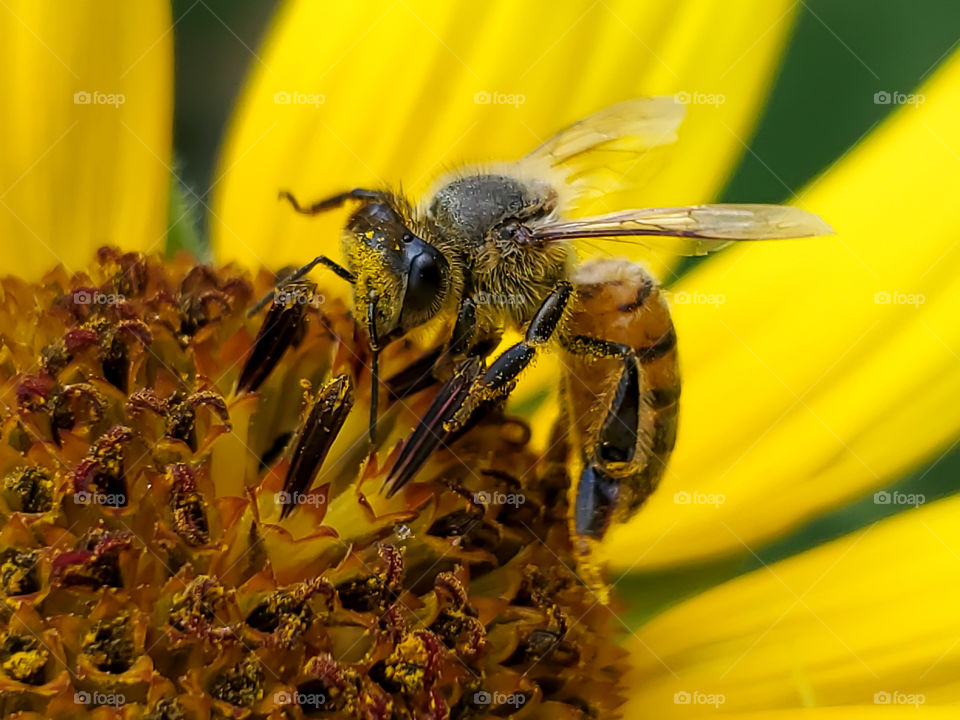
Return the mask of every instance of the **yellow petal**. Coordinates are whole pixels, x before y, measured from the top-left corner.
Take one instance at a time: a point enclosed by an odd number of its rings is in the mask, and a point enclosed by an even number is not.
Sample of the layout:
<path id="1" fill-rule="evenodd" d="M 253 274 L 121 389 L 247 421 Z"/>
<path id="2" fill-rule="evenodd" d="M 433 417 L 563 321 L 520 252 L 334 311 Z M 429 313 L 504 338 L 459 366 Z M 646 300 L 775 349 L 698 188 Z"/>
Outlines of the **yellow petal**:
<path id="1" fill-rule="evenodd" d="M 866 705 L 834 707 L 830 708 L 823 707 L 738 713 L 729 713 L 724 716 L 725 720 L 908 720 L 952 720 L 957 717 L 958 710 L 957 706 L 937 707 L 906 705 L 885 705 L 872 704 Z M 716 712 L 703 714 L 703 717 L 716 716 Z M 678 713 L 676 717 L 684 717 Z"/>
<path id="2" fill-rule="evenodd" d="M 168 3 L 158 0 L 141 0 L 137 2 L 82 0 L 60 3 L 9 0 L 0 5 L 0 93 L 5 109 L 0 115 L 0 133 L 4 147 L 0 162 L 0 253 L 5 271 L 33 278 L 60 262 L 75 269 L 89 261 L 93 249 L 107 243 L 131 249 L 162 251 L 165 234 L 171 158 L 172 97 L 172 35 Z"/>
<path id="3" fill-rule="evenodd" d="M 213 206 L 212 239 L 219 258 L 277 265 L 303 262 L 320 252 L 336 255 L 343 213 L 314 218 L 299 217 L 277 201 L 277 191 L 286 187 L 308 201 L 351 187 L 402 183 L 407 190 L 420 191 L 443 169 L 461 162 L 518 158 L 565 125 L 613 103 L 638 95 L 686 93 L 691 102 L 679 143 L 637 204 L 702 201 L 714 196 L 743 149 L 739 137 L 748 137 L 792 19 L 794 3 L 783 0 L 687 0 L 669 3 L 629 0 L 592 3 L 517 2 L 406 2 L 324 3 L 290 0 L 280 14 L 242 97 L 225 144 Z"/>
<path id="4" fill-rule="evenodd" d="M 935 706 L 960 701 L 960 616 L 954 611 L 960 596 L 960 526 L 956 521 L 960 499 L 953 498 L 892 517 L 849 536 L 725 583 L 656 617 L 631 639 L 632 668 L 628 683 L 634 690 L 625 716 L 688 717 L 692 710 L 714 710 L 695 700 L 693 693 L 723 697 L 718 708 L 725 713 L 816 706 L 914 705 Z M 691 703 L 682 703 L 689 692 Z"/>
<path id="5" fill-rule="evenodd" d="M 610 556 L 630 566 L 638 548 L 650 549 L 638 566 L 657 566 L 743 550 L 743 543 L 754 546 L 823 511 L 885 484 L 920 463 L 935 459 L 960 431 L 960 407 L 953 401 L 960 386 L 960 327 L 955 318 L 960 301 L 960 247 L 956 246 L 960 217 L 960 124 L 960 57 L 955 57 L 921 91 L 924 104 L 904 106 L 865 142 L 799 196 L 796 204 L 818 213 L 836 228 L 837 236 L 809 241 L 787 241 L 738 247 L 711 260 L 682 281 L 673 297 L 684 383 L 677 450 L 663 485 L 638 518 L 610 536 Z"/>

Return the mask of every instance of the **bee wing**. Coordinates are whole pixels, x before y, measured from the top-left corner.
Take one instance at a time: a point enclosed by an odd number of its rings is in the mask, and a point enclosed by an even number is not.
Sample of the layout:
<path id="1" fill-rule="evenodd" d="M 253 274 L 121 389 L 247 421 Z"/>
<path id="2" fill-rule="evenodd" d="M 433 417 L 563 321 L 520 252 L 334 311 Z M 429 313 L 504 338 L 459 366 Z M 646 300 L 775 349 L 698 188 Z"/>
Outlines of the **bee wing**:
<path id="1" fill-rule="evenodd" d="M 734 241 L 800 238 L 832 234 L 832 228 L 816 214 L 791 206 L 756 204 L 717 204 L 667 208 L 660 208 L 620 211 L 604 215 L 558 222 L 533 228 L 534 238 L 540 240 L 604 239 L 635 243 L 653 249 L 666 249 L 675 254 L 688 255 L 704 255 L 719 249 Z M 634 237 L 644 237 L 644 240 L 628 240 Z"/>
<path id="2" fill-rule="evenodd" d="M 676 141 L 678 128 L 686 113 L 686 106 L 671 96 L 631 99 L 606 108 L 561 130 L 518 162 L 520 169 L 529 175 L 544 177 L 554 184 L 569 187 L 571 196 L 567 200 L 567 207 L 579 200 L 621 188 L 630 181 L 627 177 L 649 151 Z"/>

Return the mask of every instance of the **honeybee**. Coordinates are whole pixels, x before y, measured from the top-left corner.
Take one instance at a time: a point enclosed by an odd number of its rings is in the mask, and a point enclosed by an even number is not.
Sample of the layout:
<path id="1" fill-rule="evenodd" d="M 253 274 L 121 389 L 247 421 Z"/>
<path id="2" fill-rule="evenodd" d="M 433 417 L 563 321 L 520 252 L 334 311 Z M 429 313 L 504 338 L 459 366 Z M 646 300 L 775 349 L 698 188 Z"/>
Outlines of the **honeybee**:
<path id="1" fill-rule="evenodd" d="M 293 283 L 320 264 L 352 284 L 354 307 L 368 333 L 372 362 L 370 440 L 375 446 L 380 352 L 386 345 L 418 328 L 453 325 L 448 341 L 387 383 L 399 398 L 441 381 L 434 400 L 405 443 L 385 483 L 391 494 L 412 479 L 432 452 L 510 395 L 522 371 L 549 346 L 567 356 L 566 396 L 570 419 L 572 465 L 579 470 L 572 492 L 572 529 L 577 536 L 593 540 L 601 538 L 612 519 L 629 517 L 656 486 L 673 443 L 679 387 L 673 326 L 655 281 L 637 266 L 594 264 L 578 270 L 573 241 L 613 239 L 649 246 L 662 245 L 678 255 L 704 255 L 733 241 L 809 237 L 832 232 L 820 217 L 795 207 L 749 204 L 623 210 L 592 217 L 568 217 L 577 204 L 609 188 L 611 169 L 630 166 L 650 150 L 675 141 L 685 108 L 671 97 L 633 99 L 604 109 L 562 130 L 520 160 L 458 169 L 441 177 L 417 202 L 389 189 L 352 189 L 303 207 L 290 192 L 280 192 L 297 212 L 312 215 L 355 202 L 342 234 L 343 265 L 321 255 L 285 279 Z M 636 310 L 620 329 L 610 317 L 608 337 L 592 334 L 606 325 L 589 316 L 608 307 L 618 285 L 634 292 L 627 304 Z M 522 331 L 523 339 L 489 361 L 506 327 Z"/>

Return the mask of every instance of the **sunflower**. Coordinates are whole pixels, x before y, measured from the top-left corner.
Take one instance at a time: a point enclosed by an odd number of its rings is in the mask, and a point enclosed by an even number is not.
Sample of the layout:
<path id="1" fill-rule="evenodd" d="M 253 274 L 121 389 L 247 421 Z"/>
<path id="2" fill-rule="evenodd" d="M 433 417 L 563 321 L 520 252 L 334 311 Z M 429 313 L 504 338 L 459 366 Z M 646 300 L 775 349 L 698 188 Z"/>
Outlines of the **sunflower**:
<path id="1" fill-rule="evenodd" d="M 244 304 L 270 285 L 273 269 L 335 251 L 340 215 L 301 219 L 275 201 L 280 187 L 317 199 L 348 186 L 399 184 L 416 195 L 448 164 L 521 155 L 560 126 L 636 95 L 675 95 L 691 104 L 679 138 L 655 166 L 639 166 L 631 206 L 694 204 L 714 198 L 745 148 L 797 10 L 789 0 L 570 3 L 286 2 L 257 55 L 224 143 L 208 211 L 215 269 L 157 260 L 168 235 L 171 173 L 172 17 L 164 2 L 138 3 L 7 4 L 0 34 L 0 89 L 11 112 L 1 114 L 0 229 L 6 271 L 1 312 L 4 422 L 3 637 L 0 653 L 5 709 L 83 715 L 74 693 L 133 698 L 160 718 L 189 713 L 271 713 L 293 705 L 369 717 L 480 715 L 499 692 L 499 714 L 665 717 L 718 714 L 762 718 L 931 715 L 956 700 L 959 624 L 951 610 L 960 546 L 953 497 L 929 503 L 891 486 L 908 471 L 940 458 L 960 437 L 955 395 L 960 375 L 955 195 L 960 172 L 960 59 L 951 56 L 905 104 L 792 200 L 833 224 L 835 237 L 730 248 L 675 279 L 669 257 L 653 268 L 669 285 L 685 383 L 677 447 L 662 486 L 634 519 L 611 532 L 601 548 L 622 602 L 638 601 L 686 573 L 702 580 L 638 620 L 570 581 L 558 488 L 565 470 L 549 459 L 556 370 L 547 359 L 525 378 L 513 401 L 514 425 L 484 425 L 468 436 L 468 461 L 495 471 L 483 482 L 451 469 L 451 487 L 431 500 L 420 482 L 386 506 L 369 499 L 388 456 L 369 459 L 359 480 L 346 471 L 356 419 L 329 457 L 342 460 L 286 526 L 270 499 L 286 469 L 282 446 L 306 434 L 313 406 L 339 387 L 325 384 L 344 366 L 363 373 L 364 349 L 353 336 L 343 289 L 323 279 L 323 314 L 333 333 L 299 321 L 317 308 L 272 307 L 289 331 L 282 360 L 249 367 L 276 327 L 244 316 Z M 815 548 L 766 564 L 766 547 L 813 519 L 872 494 L 904 511 Z M 465 540 L 455 530 L 476 507 L 463 493 L 493 493 L 517 470 L 530 473 L 530 515 L 483 509 L 481 531 Z M 412 586 L 410 570 L 447 557 L 426 587 Z M 246 397 L 226 395 L 245 370 L 262 381 Z M 163 456 L 138 473 L 126 464 L 159 442 Z M 477 564 L 484 552 L 488 579 L 475 588 L 462 568 Z M 421 408 L 414 403 L 393 417 L 399 437 Z M 744 555 L 757 561 L 751 572 L 730 571 Z M 397 596 L 417 623 L 389 610 Z M 70 487 L 62 485 L 58 462 L 70 466 Z M 99 499 L 77 510 L 76 493 Z M 367 401 L 356 387 L 355 417 Z"/>

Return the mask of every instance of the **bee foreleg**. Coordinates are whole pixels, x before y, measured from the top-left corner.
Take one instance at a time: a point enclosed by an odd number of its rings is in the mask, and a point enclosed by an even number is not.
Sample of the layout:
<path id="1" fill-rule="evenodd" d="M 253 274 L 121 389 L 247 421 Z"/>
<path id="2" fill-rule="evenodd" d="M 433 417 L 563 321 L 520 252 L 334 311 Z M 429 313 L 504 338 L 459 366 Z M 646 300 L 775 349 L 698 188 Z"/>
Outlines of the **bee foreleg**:
<path id="1" fill-rule="evenodd" d="M 523 369 L 527 367 L 536 354 L 557 332 L 573 293 L 573 287 L 569 282 L 561 281 L 549 294 L 529 324 L 524 340 L 508 348 L 484 371 L 481 355 L 471 355 L 458 369 L 454 376 L 442 386 L 425 414 L 404 446 L 385 483 L 391 495 L 413 478 L 435 449 L 468 426 L 488 410 L 507 397 Z"/>
<path id="2" fill-rule="evenodd" d="M 252 308 L 247 312 L 247 317 L 251 317 L 258 312 L 275 297 L 277 290 L 297 281 L 318 265 L 323 265 L 334 272 L 338 276 L 352 284 L 356 281 L 355 275 L 350 271 L 324 255 L 320 255 L 291 274 L 284 277 Z"/>
<path id="3" fill-rule="evenodd" d="M 454 362 L 466 356 L 485 358 L 496 346 L 499 341 L 499 336 L 486 333 L 477 339 L 477 303 L 472 297 L 464 296 L 459 305 L 457 319 L 451 337 L 447 343 L 424 354 L 410 365 L 386 380 L 392 399 L 401 399 L 433 385 L 447 376 Z"/>
<path id="4" fill-rule="evenodd" d="M 435 384 L 438 380 L 440 367 L 454 357 L 466 355 L 476 333 L 477 322 L 476 303 L 471 297 L 464 297 L 460 302 L 457 319 L 450 340 L 444 345 L 427 352 L 410 365 L 386 380 L 386 384 L 392 399 L 401 399 Z"/>
<path id="5" fill-rule="evenodd" d="M 434 371 L 446 351 L 444 346 L 439 346 L 422 355 L 400 371 L 392 375 L 384 381 L 389 391 L 391 401 L 401 400 L 437 383 L 438 379 Z"/>

